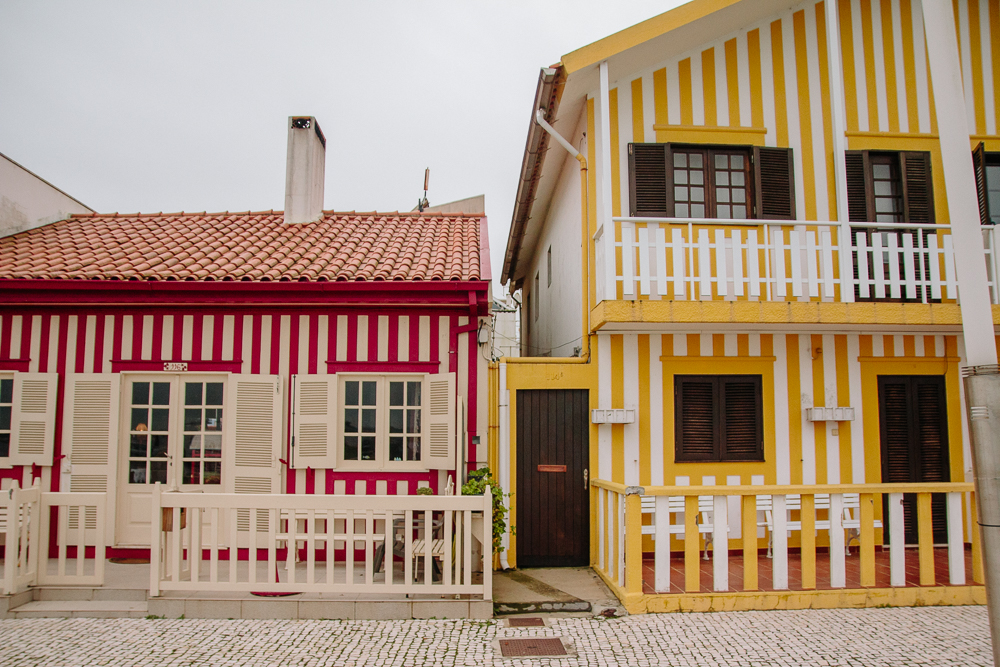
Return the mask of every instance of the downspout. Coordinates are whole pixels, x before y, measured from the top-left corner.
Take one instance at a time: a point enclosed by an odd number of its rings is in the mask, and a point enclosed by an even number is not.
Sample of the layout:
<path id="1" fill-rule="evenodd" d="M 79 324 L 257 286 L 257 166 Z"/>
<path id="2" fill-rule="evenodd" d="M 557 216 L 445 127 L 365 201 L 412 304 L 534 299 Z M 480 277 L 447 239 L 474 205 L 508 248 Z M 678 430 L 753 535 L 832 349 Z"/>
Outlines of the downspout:
<path id="1" fill-rule="evenodd" d="M 509 406 L 510 394 L 507 388 L 507 370 L 505 360 L 501 360 L 499 365 L 498 392 L 499 411 L 498 418 L 499 433 L 498 460 L 499 475 L 501 488 L 505 491 L 510 490 L 510 444 L 509 429 L 510 411 Z M 501 540 L 500 566 L 502 570 L 510 569 L 507 555 L 510 544 L 510 531 L 509 527 L 513 522 L 513 517 L 508 512 L 508 530 L 504 531 Z M 510 511 L 510 496 L 504 496 L 503 501 Z"/>

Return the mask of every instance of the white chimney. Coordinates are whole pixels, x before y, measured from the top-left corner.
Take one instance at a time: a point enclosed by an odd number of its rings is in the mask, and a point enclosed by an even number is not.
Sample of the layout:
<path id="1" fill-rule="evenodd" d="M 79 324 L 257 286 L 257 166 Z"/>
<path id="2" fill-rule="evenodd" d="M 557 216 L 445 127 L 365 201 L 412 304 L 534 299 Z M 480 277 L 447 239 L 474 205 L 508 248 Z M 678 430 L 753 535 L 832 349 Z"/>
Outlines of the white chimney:
<path id="1" fill-rule="evenodd" d="M 318 221 L 322 216 L 324 197 L 325 153 L 326 140 L 315 118 L 310 116 L 297 116 L 288 118 L 288 132 L 284 218 L 285 223 L 304 223 Z"/>

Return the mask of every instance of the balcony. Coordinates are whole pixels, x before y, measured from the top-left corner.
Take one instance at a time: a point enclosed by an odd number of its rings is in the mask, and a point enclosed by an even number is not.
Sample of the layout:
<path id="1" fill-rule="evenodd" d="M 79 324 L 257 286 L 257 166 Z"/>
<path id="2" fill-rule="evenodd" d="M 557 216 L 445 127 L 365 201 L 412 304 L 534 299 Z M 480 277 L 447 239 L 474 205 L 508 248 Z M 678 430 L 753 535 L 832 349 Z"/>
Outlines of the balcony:
<path id="1" fill-rule="evenodd" d="M 597 301 L 701 301 L 815 303 L 889 302 L 907 304 L 952 305 L 957 317 L 958 289 L 954 248 L 949 225 L 891 224 L 745 220 L 613 218 L 614 238 L 605 238 L 603 226 L 595 233 Z M 995 228 L 983 227 L 984 252 L 992 304 L 1000 303 L 996 277 L 999 271 Z"/>

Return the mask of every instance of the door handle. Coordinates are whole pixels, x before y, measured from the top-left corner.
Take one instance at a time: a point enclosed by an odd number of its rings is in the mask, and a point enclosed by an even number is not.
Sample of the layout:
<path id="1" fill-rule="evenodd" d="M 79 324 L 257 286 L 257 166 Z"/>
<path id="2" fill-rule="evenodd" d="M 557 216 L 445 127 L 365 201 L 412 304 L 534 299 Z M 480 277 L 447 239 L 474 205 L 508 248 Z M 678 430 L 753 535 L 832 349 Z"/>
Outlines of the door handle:
<path id="1" fill-rule="evenodd" d="M 584 480 L 585 490 L 589 490 L 589 473 L 588 469 L 585 468 L 583 472 L 583 476 Z"/>

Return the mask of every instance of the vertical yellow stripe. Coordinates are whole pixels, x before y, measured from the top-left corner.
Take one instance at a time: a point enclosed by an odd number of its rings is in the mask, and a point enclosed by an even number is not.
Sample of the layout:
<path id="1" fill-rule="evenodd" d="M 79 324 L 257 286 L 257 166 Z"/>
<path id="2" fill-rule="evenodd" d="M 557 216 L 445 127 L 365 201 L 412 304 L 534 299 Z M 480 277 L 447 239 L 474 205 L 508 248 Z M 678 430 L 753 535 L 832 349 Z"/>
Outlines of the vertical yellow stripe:
<path id="1" fill-rule="evenodd" d="M 835 169 L 832 121 L 830 105 L 830 86 L 824 1 L 815 5 L 815 14 L 817 31 L 819 62 L 819 72 L 824 143 L 824 148 L 823 152 L 826 166 L 828 201 L 828 209 L 826 215 L 830 221 L 837 220 L 837 211 Z"/>
<path id="2" fill-rule="evenodd" d="M 738 62 L 737 49 L 737 42 L 735 38 L 725 42 L 725 58 L 727 77 L 727 86 L 729 117 L 729 125 L 735 127 L 742 126 L 740 115 L 739 84 Z"/>
<path id="3" fill-rule="evenodd" d="M 611 153 L 611 179 L 612 201 L 612 215 L 621 216 L 621 192 L 619 134 L 620 136 L 618 109 L 618 88 L 609 90 L 610 143 Z"/>
<path id="4" fill-rule="evenodd" d="M 773 344 L 773 334 L 761 334 L 761 355 L 764 357 L 774 357 Z"/>
<path id="5" fill-rule="evenodd" d="M 632 107 L 632 132 L 633 142 L 637 143 L 641 143 L 645 142 L 644 135 L 643 98 L 642 78 L 631 81 Z"/>
<path id="6" fill-rule="evenodd" d="M 749 334 L 737 334 L 737 355 L 741 358 L 749 357 Z"/>
<path id="7" fill-rule="evenodd" d="M 662 402 L 663 426 L 662 445 L 657 442 L 657 446 L 663 446 L 663 477 L 665 485 L 673 485 L 674 477 L 670 475 L 674 462 L 674 455 L 675 435 L 673 378 L 664 363 L 662 377 Z M 673 340 L 674 334 L 663 334 L 661 338 L 661 351 L 664 356 L 673 356 Z"/>
<path id="8" fill-rule="evenodd" d="M 907 83 L 906 88 L 909 132 L 919 132 L 919 114 L 917 94 L 915 85 L 916 77 L 916 67 L 914 51 L 913 35 L 912 6 L 910 0 L 900 0 L 900 7 L 903 57 L 904 61 L 904 71 Z"/>
<path id="9" fill-rule="evenodd" d="M 981 134 L 986 134 L 985 99 L 983 85 L 983 70 L 980 27 L 979 0 L 968 0 L 969 37 L 970 41 L 969 47 L 971 59 L 971 66 L 973 82 L 973 96 L 976 128 L 974 133 Z"/>
<path id="10" fill-rule="evenodd" d="M 860 405 L 860 397 L 854 397 L 854 403 L 850 394 L 849 364 L 846 335 L 835 335 L 835 363 L 838 406 Z M 852 452 L 851 430 L 847 423 L 838 425 L 838 439 L 840 455 L 840 477 L 841 483 L 851 483 L 853 477 L 851 452 Z"/>
<path id="11" fill-rule="evenodd" d="M 812 120 L 807 55 L 807 47 L 805 28 L 805 11 L 801 10 L 793 14 L 793 28 L 798 95 L 802 169 L 805 200 L 805 214 L 807 220 L 817 220 L 816 203 L 816 184 L 812 132 Z"/>
<path id="12" fill-rule="evenodd" d="M 873 350 L 872 335 L 861 335 L 859 338 L 859 357 L 873 357 Z"/>
<path id="13" fill-rule="evenodd" d="M 596 206 L 596 180 L 597 168 L 588 169 L 587 176 L 589 232 L 591 239 L 596 232 L 597 211 Z M 587 137 L 592 138 L 596 137 L 596 123 L 594 103 L 594 99 L 590 97 L 587 101 Z M 596 140 L 587 140 L 587 156 L 588 164 L 596 165 Z M 589 278 L 590 284 L 590 303 L 596 303 L 596 281 L 599 279 L 596 272 L 592 272 Z M 588 243 L 590 254 L 590 266 L 595 266 L 596 259 L 595 254 L 596 244 Z"/>
<path id="14" fill-rule="evenodd" d="M 797 334 L 786 334 L 787 374 L 789 409 L 789 438 L 790 480 L 792 484 L 802 484 L 802 427 L 799 358 L 799 342 Z"/>
<path id="15" fill-rule="evenodd" d="M 899 119 L 897 93 L 896 71 L 892 16 L 892 0 L 881 0 L 881 8 L 882 46 L 885 78 L 886 82 L 886 93 L 889 131 L 894 132 L 899 132 Z"/>
<path id="16" fill-rule="evenodd" d="M 718 357 L 725 357 L 725 334 L 713 334 L 713 356 Z"/>
<path id="17" fill-rule="evenodd" d="M 687 334 L 687 356 L 691 357 L 694 356 L 701 356 L 700 334 Z"/>
<path id="18" fill-rule="evenodd" d="M 850 0 L 840 0 L 839 5 L 840 40 L 845 92 L 846 126 L 847 131 L 859 131 L 856 73 L 853 44 L 853 35 L 852 16 Z"/>
<path id="19" fill-rule="evenodd" d="M 611 378 L 611 399 L 613 408 L 622 408 L 624 400 L 624 383 L 623 334 L 610 335 L 612 377 Z M 624 424 L 612 424 L 612 480 L 619 483 L 624 483 Z"/>
<path id="20" fill-rule="evenodd" d="M 650 391 L 650 334 L 642 334 L 637 337 L 638 345 L 639 414 L 643 416 L 639 420 L 639 445 L 640 485 L 649 485 L 651 476 L 650 471 L 651 453 L 650 420 L 649 416 L 651 408 L 659 410 L 659 406 L 651 406 L 649 401 Z M 662 442 L 656 444 L 662 447 Z M 660 363 L 657 359 L 654 363 Z"/>
<path id="21" fill-rule="evenodd" d="M 869 122 L 869 131 L 876 132 L 880 130 L 879 124 L 875 70 L 872 16 L 870 0 L 860 0 L 862 20 L 862 33 L 864 52 Z"/>
<path id="22" fill-rule="evenodd" d="M 889 335 L 885 335 L 883 338 L 883 347 L 884 351 L 883 353 L 885 357 L 896 357 L 895 342 L 893 336 Z"/>
<path id="23" fill-rule="evenodd" d="M 993 81 L 993 93 L 994 97 L 1000 96 L 1000 3 L 994 1 L 989 3 L 989 24 L 991 48 L 992 69 Z M 1000 132 L 1000 103 L 995 103 L 996 126 Z"/>
<path id="24" fill-rule="evenodd" d="M 750 88 L 751 98 L 751 123 L 753 127 L 764 127 L 761 68 L 760 37 L 760 29 L 755 29 L 747 33 Z"/>
<path id="25" fill-rule="evenodd" d="M 668 99 L 666 79 L 666 69 L 665 68 L 654 71 L 653 75 L 655 124 L 664 125 L 668 124 Z"/>
<path id="26" fill-rule="evenodd" d="M 715 66 L 715 57 L 714 48 L 710 48 L 702 52 L 702 79 L 704 106 L 704 124 L 708 126 L 717 126 L 717 104 Z"/>
<path id="27" fill-rule="evenodd" d="M 911 358 L 916 356 L 915 347 L 915 336 L 905 335 L 903 342 L 903 356 Z"/>
<path id="28" fill-rule="evenodd" d="M 782 24 L 780 19 L 770 23 L 771 33 L 772 72 L 774 91 L 774 101 L 776 124 L 776 141 L 778 147 L 787 147 L 789 143 L 787 124 L 787 110 L 782 32 Z"/>
<path id="29" fill-rule="evenodd" d="M 813 334 L 810 341 L 812 350 L 822 350 L 817 354 L 813 354 L 811 359 L 813 384 L 812 390 L 815 406 L 826 406 L 825 393 L 825 379 L 824 356 L 828 354 L 834 354 L 835 350 L 827 350 L 823 348 L 823 336 L 819 334 Z M 815 447 L 815 478 L 817 484 L 828 483 L 827 458 L 826 454 L 827 442 L 826 438 L 827 434 L 826 422 L 813 422 Z"/>
<path id="30" fill-rule="evenodd" d="M 681 125 L 693 125 L 693 119 L 692 92 L 691 71 L 691 64 L 690 57 L 679 62 L 678 66 L 679 74 L 679 90 L 681 114 Z"/>
<path id="31" fill-rule="evenodd" d="M 935 337 L 932 335 L 924 336 L 924 357 L 936 357 L 935 346 Z"/>

